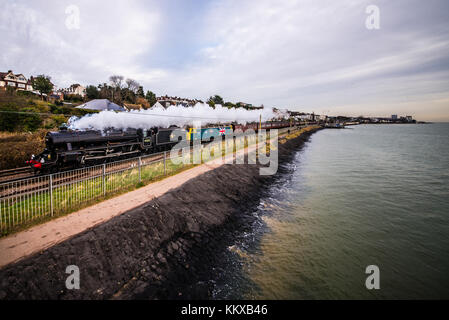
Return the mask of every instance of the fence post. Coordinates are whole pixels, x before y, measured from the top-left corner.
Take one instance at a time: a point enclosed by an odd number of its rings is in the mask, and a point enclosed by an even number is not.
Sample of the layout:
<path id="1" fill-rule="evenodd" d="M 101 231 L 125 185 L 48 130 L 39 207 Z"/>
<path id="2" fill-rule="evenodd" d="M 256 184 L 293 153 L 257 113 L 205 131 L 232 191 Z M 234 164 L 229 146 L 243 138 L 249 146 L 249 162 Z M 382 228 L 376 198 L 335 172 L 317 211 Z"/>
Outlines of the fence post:
<path id="1" fill-rule="evenodd" d="M 52 217 L 54 213 L 53 196 L 53 174 L 50 174 L 49 177 L 49 184 L 50 202 L 50 207 L 51 215 Z"/>
<path id="2" fill-rule="evenodd" d="M 166 151 L 164 151 L 164 175 L 166 175 Z"/>
<path id="3" fill-rule="evenodd" d="M 105 179 L 106 171 L 106 164 L 103 164 L 102 169 L 102 177 L 103 191 L 103 195 L 106 196 L 106 183 Z"/>
<path id="4" fill-rule="evenodd" d="M 139 183 L 140 183 L 142 182 L 141 177 L 141 163 L 142 165 L 141 157 L 138 158 L 138 163 L 139 179 Z"/>

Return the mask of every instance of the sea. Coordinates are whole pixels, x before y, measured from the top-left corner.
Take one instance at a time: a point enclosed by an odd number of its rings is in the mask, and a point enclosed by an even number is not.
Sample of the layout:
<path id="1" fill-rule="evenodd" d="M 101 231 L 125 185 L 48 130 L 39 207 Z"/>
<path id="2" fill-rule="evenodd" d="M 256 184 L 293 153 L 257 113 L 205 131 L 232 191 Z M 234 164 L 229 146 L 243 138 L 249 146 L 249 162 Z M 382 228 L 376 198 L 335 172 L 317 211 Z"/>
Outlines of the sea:
<path id="1" fill-rule="evenodd" d="M 234 267 L 224 268 L 222 278 L 216 282 L 214 293 L 215 299 L 449 299 L 449 123 L 421 124 L 371 124 L 352 126 L 342 129 L 324 129 L 312 135 L 304 147 L 296 152 L 292 161 L 283 165 L 283 172 L 263 196 L 254 215 L 258 218 L 252 229 L 230 244 L 226 262 Z"/>

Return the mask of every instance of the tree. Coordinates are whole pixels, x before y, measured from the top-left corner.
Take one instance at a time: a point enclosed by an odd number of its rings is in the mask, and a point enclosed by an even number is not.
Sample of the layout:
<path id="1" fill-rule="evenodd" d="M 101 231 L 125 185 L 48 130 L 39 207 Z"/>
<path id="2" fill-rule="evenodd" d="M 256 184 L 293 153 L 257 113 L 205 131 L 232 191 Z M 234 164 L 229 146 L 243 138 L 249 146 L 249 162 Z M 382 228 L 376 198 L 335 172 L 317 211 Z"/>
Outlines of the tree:
<path id="1" fill-rule="evenodd" d="M 234 105 L 236 104 L 234 104 L 231 102 L 225 102 L 224 105 L 225 106 L 230 109 L 233 108 L 237 107 Z"/>
<path id="2" fill-rule="evenodd" d="M 123 88 L 120 92 L 121 92 L 121 96 L 125 102 L 131 103 L 134 104 L 136 100 L 136 94 L 131 90 L 127 88 Z"/>
<path id="3" fill-rule="evenodd" d="M 123 81 L 124 77 L 120 75 L 112 75 L 114 76 L 110 76 L 109 80 L 112 86 L 112 88 L 108 90 L 111 96 L 111 100 L 116 103 L 120 105 L 122 102 L 121 90 L 124 88 L 123 83 Z"/>
<path id="4" fill-rule="evenodd" d="M 50 80 L 52 79 L 48 76 L 44 75 L 37 75 L 39 76 L 33 78 L 32 81 L 32 87 L 40 93 L 41 99 L 43 99 L 43 94 L 47 94 L 48 95 L 53 89 L 53 85 Z"/>
<path id="5" fill-rule="evenodd" d="M 157 102 L 156 95 L 151 91 L 147 91 L 146 96 L 145 94 L 145 99 L 149 102 L 150 106 L 152 106 Z"/>
<path id="6" fill-rule="evenodd" d="M 209 105 L 211 107 L 215 109 L 215 105 L 219 104 L 223 106 L 224 105 L 224 101 L 222 97 L 218 95 L 213 95 L 215 96 L 211 96 L 207 102 Z"/>
<path id="7" fill-rule="evenodd" d="M 86 87 L 86 94 L 89 99 L 98 99 L 100 93 L 96 86 L 90 85 Z"/>
<path id="8" fill-rule="evenodd" d="M 141 98 L 145 98 L 144 89 L 143 91 L 143 86 L 139 86 L 139 87 L 136 94 L 137 94 L 137 96 Z"/>
<path id="9" fill-rule="evenodd" d="M 222 97 L 218 95 L 214 95 L 209 98 L 209 101 L 211 101 L 215 104 L 213 105 L 217 104 L 224 105 L 224 101 Z"/>
<path id="10" fill-rule="evenodd" d="M 213 100 L 212 98 L 211 100 L 212 96 L 207 102 L 211 108 L 215 109 L 215 102 Z"/>
<path id="11" fill-rule="evenodd" d="M 105 83 L 98 85 L 99 93 L 99 98 L 104 99 L 108 99 L 111 97 L 112 93 L 112 87 L 109 86 Z"/>
<path id="12" fill-rule="evenodd" d="M 138 82 L 132 79 L 128 78 L 127 80 L 126 78 L 127 89 L 134 93 L 137 93 L 138 88 L 139 90 L 140 84 Z"/>
<path id="13" fill-rule="evenodd" d="M 113 88 L 118 89 L 122 89 L 123 87 L 123 81 L 124 77 L 120 75 L 113 75 L 109 77 L 109 80 Z"/>
<path id="14" fill-rule="evenodd" d="M 150 104 L 145 98 L 139 97 L 136 100 L 136 104 L 140 104 L 143 108 L 143 109 L 147 109 L 150 108 Z"/>

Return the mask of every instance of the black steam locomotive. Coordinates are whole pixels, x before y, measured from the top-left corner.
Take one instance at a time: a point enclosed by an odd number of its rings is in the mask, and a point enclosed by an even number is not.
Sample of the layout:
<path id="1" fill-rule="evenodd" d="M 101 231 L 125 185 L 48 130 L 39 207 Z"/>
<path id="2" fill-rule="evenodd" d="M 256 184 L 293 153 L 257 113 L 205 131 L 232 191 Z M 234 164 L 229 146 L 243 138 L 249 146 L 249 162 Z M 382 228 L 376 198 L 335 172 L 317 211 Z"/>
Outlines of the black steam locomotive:
<path id="1" fill-rule="evenodd" d="M 74 131 L 65 129 L 55 132 L 48 132 L 45 138 L 45 143 L 46 147 L 43 152 L 38 155 L 34 156 L 27 162 L 33 169 L 37 173 L 48 173 L 94 165 L 127 158 L 169 150 L 178 141 L 172 141 L 173 131 L 181 129 L 176 127 L 170 128 L 132 129 L 121 130 L 113 129 L 103 131 L 90 130 L 84 131 Z M 178 133 L 178 140 L 184 139 Z M 184 129 L 180 133 L 187 133 Z"/>
<path id="2" fill-rule="evenodd" d="M 142 129 L 130 129 L 122 130 L 112 129 L 104 131 L 89 130 L 85 131 L 74 131 L 64 128 L 56 132 L 48 132 L 45 141 L 46 147 L 43 152 L 27 161 L 36 174 L 50 173 L 90 166 L 123 159 L 169 150 L 182 139 L 192 140 L 197 138 L 201 139 L 210 134 L 211 138 L 206 140 L 213 140 L 213 136 L 223 136 L 231 133 L 235 130 L 245 131 L 251 129 L 256 131 L 260 128 L 265 129 L 282 128 L 298 124 L 287 121 L 256 123 L 242 125 L 236 124 L 214 127 L 203 128 L 199 131 L 193 128 L 182 129 L 177 127 Z M 173 136 L 176 129 L 177 139 Z"/>

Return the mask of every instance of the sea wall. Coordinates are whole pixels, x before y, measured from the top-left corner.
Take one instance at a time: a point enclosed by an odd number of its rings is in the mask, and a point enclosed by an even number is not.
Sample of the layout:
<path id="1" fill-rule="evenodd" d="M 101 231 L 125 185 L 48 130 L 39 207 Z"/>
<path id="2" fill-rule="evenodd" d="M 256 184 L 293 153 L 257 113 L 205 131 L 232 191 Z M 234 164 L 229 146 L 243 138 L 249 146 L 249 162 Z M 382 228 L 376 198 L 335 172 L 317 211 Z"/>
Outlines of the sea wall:
<path id="1" fill-rule="evenodd" d="M 224 165 L 191 180 L 162 196 L 45 250 L 0 270 L 0 299 L 185 299 L 210 298 L 212 288 L 206 280 L 213 277 L 214 266 L 220 265 L 218 253 L 226 249 L 227 240 L 251 227 L 254 218 L 251 213 L 259 203 L 261 193 L 276 176 L 259 176 L 259 165 Z M 314 131 L 310 131 L 279 145 L 279 163 L 289 161 L 296 150 L 300 148 Z M 68 265 L 77 265 L 80 271 L 80 289 L 68 290 L 65 284 L 67 278 L 66 269 Z"/>

